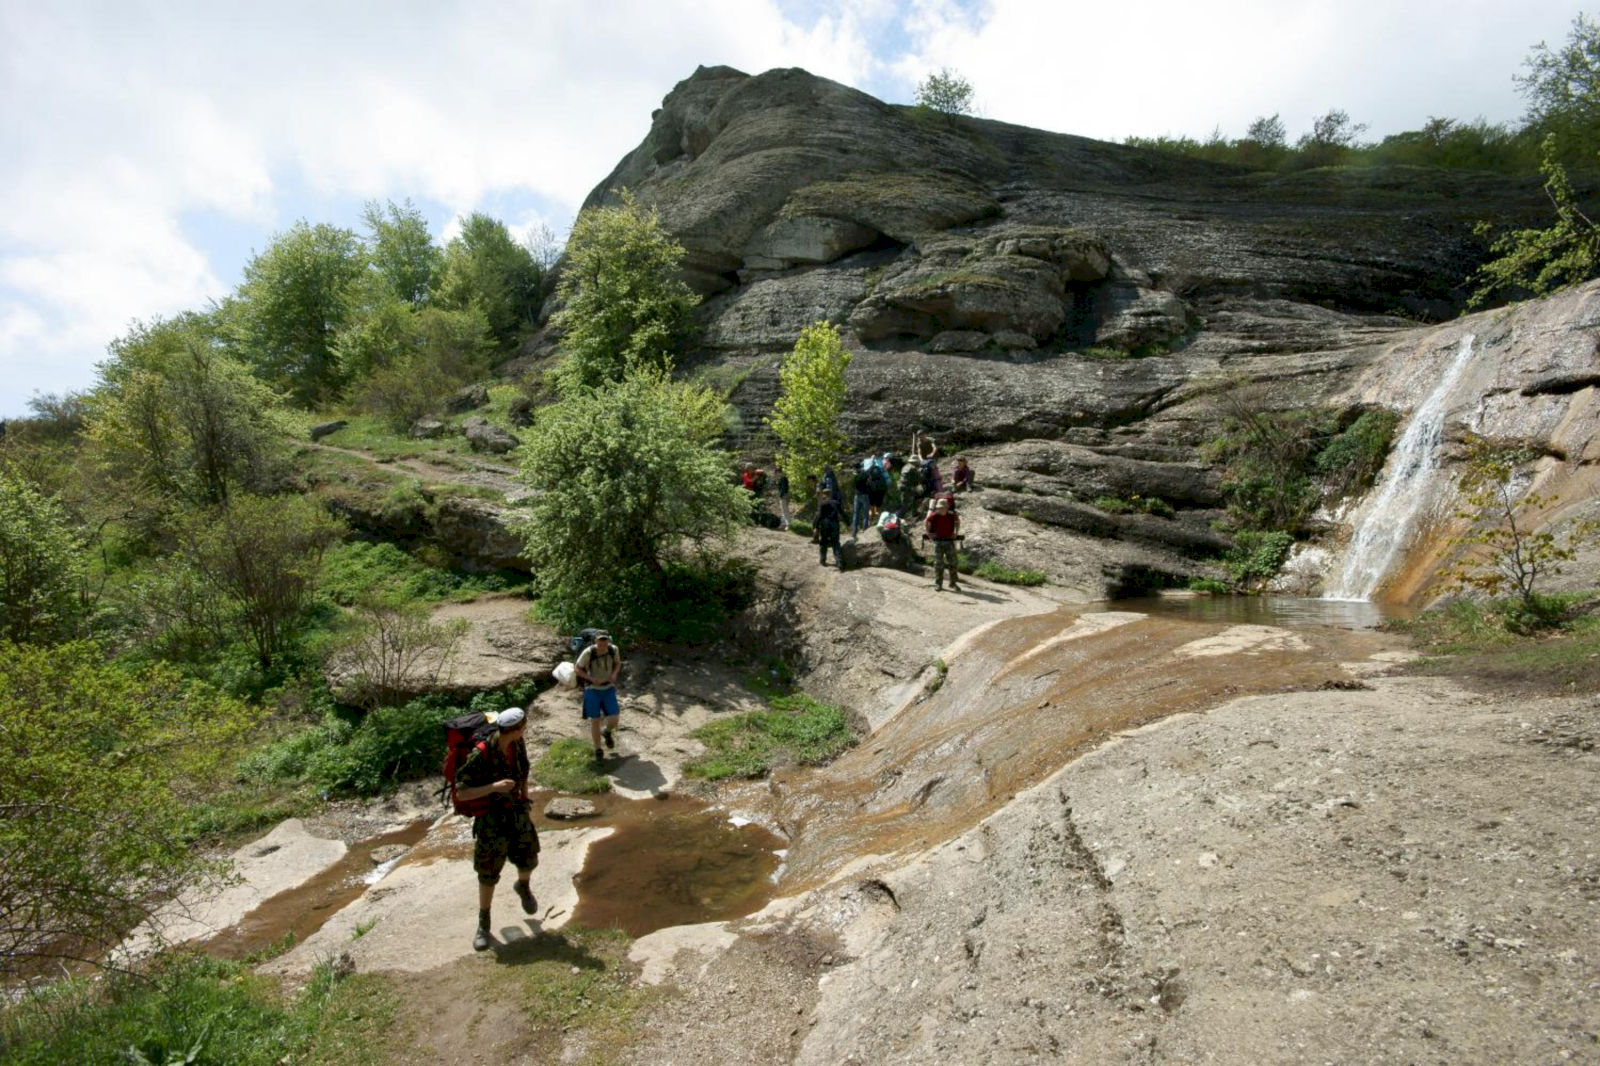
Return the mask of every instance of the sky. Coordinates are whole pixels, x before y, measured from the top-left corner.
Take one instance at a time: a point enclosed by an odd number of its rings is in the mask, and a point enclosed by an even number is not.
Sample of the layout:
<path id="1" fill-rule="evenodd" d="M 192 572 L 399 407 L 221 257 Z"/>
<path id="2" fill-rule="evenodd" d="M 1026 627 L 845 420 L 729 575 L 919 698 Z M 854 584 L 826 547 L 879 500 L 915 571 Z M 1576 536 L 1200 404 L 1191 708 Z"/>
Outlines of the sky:
<path id="1" fill-rule="evenodd" d="M 901 103 L 927 73 L 949 66 L 971 81 L 982 116 L 1114 141 L 1132 135 L 1242 133 L 1253 118 L 1279 112 L 1293 138 L 1329 108 L 1344 108 L 1374 138 L 1418 126 L 1430 116 L 1516 121 L 1524 109 L 1511 78 L 1536 42 L 1560 45 L 1584 4 L 1575 0 L 1410 0 L 1132 0 L 1112 5 L 1071 0 L 592 0 L 274 0 L 0 0 L 0 418 L 23 414 L 30 395 L 90 388 L 107 343 L 138 321 L 203 307 L 234 289 L 251 255 L 299 218 L 358 229 L 364 201 L 412 199 L 444 241 L 466 213 L 484 210 L 524 234 L 543 224 L 563 234 L 585 196 L 643 137 L 664 94 L 702 63 L 756 72 L 793 65 Z"/>

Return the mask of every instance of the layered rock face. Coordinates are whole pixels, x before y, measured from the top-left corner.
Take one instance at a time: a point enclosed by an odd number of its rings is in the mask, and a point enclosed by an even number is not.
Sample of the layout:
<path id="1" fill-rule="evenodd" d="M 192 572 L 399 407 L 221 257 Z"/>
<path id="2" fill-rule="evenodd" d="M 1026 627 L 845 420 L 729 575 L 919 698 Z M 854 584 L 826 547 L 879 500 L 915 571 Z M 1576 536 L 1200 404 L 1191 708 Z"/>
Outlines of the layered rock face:
<path id="1" fill-rule="evenodd" d="M 702 68 L 668 94 L 645 139 L 590 196 L 588 204 L 611 202 L 625 187 L 651 207 L 687 250 L 686 277 L 705 297 L 691 363 L 718 363 L 743 371 L 731 397 L 746 427 L 733 443 L 752 458 L 770 458 L 773 443 L 760 428 L 777 392 L 776 364 L 804 327 L 821 319 L 838 324 L 853 353 L 845 429 L 861 451 L 904 450 L 913 426 L 969 450 L 975 465 L 1005 476 L 980 498 L 987 521 L 1070 538 L 1050 550 L 1103 550 L 1106 539 L 1129 546 L 1129 564 L 1181 577 L 1224 541 L 1209 527 L 1219 503 L 1214 477 L 1199 468 L 1196 446 L 1217 433 L 1216 394 L 1248 382 L 1259 402 L 1274 408 L 1387 403 L 1363 383 L 1409 345 L 1426 345 L 1426 321 L 1452 318 L 1464 304 L 1463 280 L 1484 254 L 1472 222 L 1539 224 L 1547 208 L 1536 181 L 1436 171 L 1263 175 L 1129 147 L 987 121 L 924 116 L 796 69 L 751 76 L 728 68 Z M 1176 510 L 1174 517 L 1103 514 L 1089 505 L 1096 495 L 1158 497 Z M 1551 389 L 1585 388 L 1582 370 Z"/>

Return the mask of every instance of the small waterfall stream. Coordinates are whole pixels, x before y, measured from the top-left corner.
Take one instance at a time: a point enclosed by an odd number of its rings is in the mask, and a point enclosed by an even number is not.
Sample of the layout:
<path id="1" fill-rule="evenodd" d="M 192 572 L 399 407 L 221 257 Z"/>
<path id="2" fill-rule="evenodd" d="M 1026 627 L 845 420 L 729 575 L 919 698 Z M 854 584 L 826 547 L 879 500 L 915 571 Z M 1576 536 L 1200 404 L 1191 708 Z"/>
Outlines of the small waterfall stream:
<path id="1" fill-rule="evenodd" d="M 1428 396 L 1416 407 L 1385 468 L 1383 479 L 1365 508 L 1365 513 L 1345 552 L 1343 567 L 1323 596 L 1330 599 L 1370 599 L 1389 570 L 1407 546 L 1415 524 L 1430 497 L 1429 484 L 1438 469 L 1448 398 L 1471 360 L 1476 337 L 1470 333 L 1462 338 L 1456 354 Z"/>

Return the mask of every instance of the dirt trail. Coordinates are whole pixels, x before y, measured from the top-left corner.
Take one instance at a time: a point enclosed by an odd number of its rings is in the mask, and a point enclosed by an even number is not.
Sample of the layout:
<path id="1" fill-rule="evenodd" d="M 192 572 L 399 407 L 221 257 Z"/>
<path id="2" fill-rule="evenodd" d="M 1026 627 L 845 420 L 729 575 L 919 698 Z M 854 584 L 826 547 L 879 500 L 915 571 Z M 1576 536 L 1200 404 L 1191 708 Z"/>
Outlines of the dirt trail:
<path id="1" fill-rule="evenodd" d="M 318 442 L 301 441 L 298 446 L 307 449 L 343 455 L 359 459 L 381 469 L 405 471 L 427 482 L 486 488 L 502 493 L 512 502 L 527 490 L 516 480 L 516 467 L 473 457 L 461 457 L 449 463 L 437 462 L 419 458 L 398 458 L 384 460 L 367 451 Z"/>

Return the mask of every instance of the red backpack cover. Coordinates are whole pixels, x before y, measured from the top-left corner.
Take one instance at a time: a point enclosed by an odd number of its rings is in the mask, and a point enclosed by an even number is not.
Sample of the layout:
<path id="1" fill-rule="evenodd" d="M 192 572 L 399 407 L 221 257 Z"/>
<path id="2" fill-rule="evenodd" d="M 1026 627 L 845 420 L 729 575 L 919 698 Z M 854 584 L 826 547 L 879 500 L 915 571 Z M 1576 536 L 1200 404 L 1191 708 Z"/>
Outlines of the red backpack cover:
<path id="1" fill-rule="evenodd" d="M 456 796 L 457 775 L 465 764 L 472 758 L 487 758 L 492 725 L 484 714 L 475 712 L 443 723 L 447 740 L 447 749 L 442 770 L 453 808 L 456 813 L 470 817 L 476 817 L 488 813 L 491 797 L 487 795 L 465 801 Z"/>

